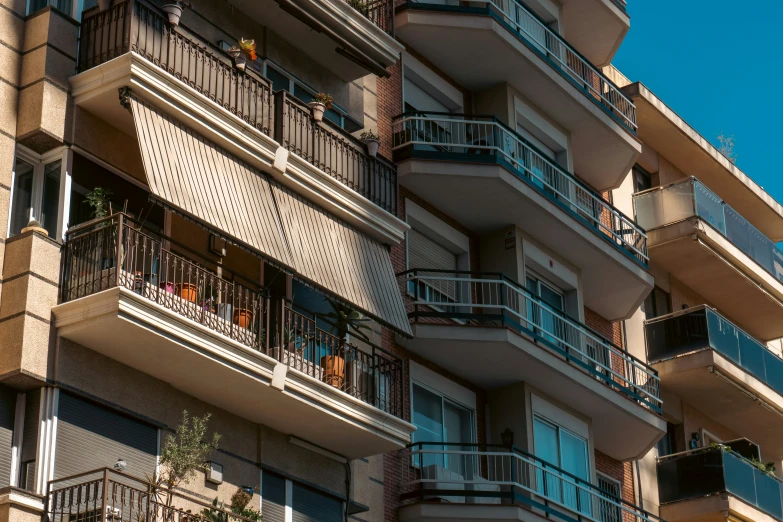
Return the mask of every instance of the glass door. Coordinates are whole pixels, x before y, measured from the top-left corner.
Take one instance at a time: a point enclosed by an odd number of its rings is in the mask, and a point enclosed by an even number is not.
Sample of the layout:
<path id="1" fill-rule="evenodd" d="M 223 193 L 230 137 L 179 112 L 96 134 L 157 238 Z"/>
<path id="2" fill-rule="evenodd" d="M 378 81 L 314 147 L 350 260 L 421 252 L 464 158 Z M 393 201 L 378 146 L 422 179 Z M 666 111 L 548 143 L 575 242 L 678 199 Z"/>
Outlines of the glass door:
<path id="1" fill-rule="evenodd" d="M 528 299 L 528 317 L 536 333 L 548 340 L 559 345 L 565 340 L 565 324 L 558 313 L 564 313 L 565 301 L 564 294 L 558 289 L 535 274 L 529 271 L 526 280 L 527 289 L 540 300 L 543 305 L 533 300 Z"/>

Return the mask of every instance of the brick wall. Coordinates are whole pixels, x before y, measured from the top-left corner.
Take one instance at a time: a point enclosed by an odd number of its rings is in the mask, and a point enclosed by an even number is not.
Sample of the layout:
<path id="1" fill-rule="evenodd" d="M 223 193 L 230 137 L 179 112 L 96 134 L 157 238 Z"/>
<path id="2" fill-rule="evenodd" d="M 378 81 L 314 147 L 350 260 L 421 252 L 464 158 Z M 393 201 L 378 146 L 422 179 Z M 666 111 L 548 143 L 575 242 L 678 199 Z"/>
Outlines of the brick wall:
<path id="1" fill-rule="evenodd" d="M 595 461 L 596 471 L 608 476 L 620 482 L 622 495 L 623 500 L 631 504 L 636 505 L 634 486 L 633 467 L 631 463 L 625 463 L 615 460 L 597 450 L 595 452 Z M 624 522 L 634 522 L 634 518 L 628 513 L 624 511 Z"/>
<path id="2" fill-rule="evenodd" d="M 392 119 L 402 112 L 402 72 L 401 63 L 399 62 L 389 68 L 390 78 L 378 78 L 377 83 L 377 120 L 378 132 L 380 139 L 379 153 L 388 158 L 392 158 Z"/>

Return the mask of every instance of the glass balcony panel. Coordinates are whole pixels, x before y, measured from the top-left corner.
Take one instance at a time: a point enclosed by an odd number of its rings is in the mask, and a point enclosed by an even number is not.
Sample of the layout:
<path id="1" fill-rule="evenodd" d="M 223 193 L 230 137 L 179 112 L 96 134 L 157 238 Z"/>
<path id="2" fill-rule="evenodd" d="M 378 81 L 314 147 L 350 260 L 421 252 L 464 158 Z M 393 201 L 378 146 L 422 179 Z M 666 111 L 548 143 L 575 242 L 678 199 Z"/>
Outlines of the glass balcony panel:
<path id="1" fill-rule="evenodd" d="M 709 335 L 709 345 L 714 349 L 733 361 L 737 364 L 740 364 L 739 330 L 732 324 L 720 316 L 710 311 L 706 311 Z"/>
<path id="2" fill-rule="evenodd" d="M 726 227 L 722 200 L 698 181 L 694 183 L 694 197 L 697 215 L 712 225 L 716 229 L 725 234 L 726 232 Z"/>
<path id="3" fill-rule="evenodd" d="M 766 371 L 764 361 L 764 352 L 769 350 L 742 331 L 739 336 L 740 361 L 740 365 L 749 372 L 764 382 L 766 382 Z"/>
<path id="4" fill-rule="evenodd" d="M 781 504 L 781 495 L 780 482 L 774 478 L 762 472 L 756 472 L 756 484 L 757 506 L 763 511 L 771 515 L 779 520 L 783 519 L 783 508 Z"/>
<path id="5" fill-rule="evenodd" d="M 783 395 L 783 360 L 768 350 L 764 350 L 764 361 L 767 380 L 767 384 L 776 391 L 782 395 Z"/>
<path id="6" fill-rule="evenodd" d="M 695 453 L 664 460 L 659 462 L 657 468 L 660 504 L 665 504 L 703 496 L 726 490 L 723 471 L 721 452 L 717 450 L 703 453 Z"/>
<path id="7" fill-rule="evenodd" d="M 728 452 L 722 452 L 723 456 L 723 471 L 725 479 L 727 491 L 753 505 L 757 505 L 756 478 L 756 473 L 761 474 L 758 469 L 753 466 L 748 462 Z"/>

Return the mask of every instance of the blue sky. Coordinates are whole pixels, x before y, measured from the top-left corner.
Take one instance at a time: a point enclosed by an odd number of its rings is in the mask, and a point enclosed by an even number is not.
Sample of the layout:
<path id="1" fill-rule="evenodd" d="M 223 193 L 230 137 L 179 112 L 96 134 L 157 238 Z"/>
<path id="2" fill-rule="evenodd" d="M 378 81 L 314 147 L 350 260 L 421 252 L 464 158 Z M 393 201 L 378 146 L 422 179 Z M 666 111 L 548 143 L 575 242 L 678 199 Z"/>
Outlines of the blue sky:
<path id="1" fill-rule="evenodd" d="M 686 121 L 706 138 L 717 145 L 717 136 L 722 133 L 735 136 L 737 165 L 779 201 L 783 203 L 783 162 L 780 158 L 783 147 L 783 52 L 780 48 L 783 31 L 783 2 L 776 0 L 747 0 L 740 2 L 725 0 L 628 0 L 628 9 L 631 16 L 631 28 L 614 60 L 614 65 L 633 81 L 641 81 Z"/>

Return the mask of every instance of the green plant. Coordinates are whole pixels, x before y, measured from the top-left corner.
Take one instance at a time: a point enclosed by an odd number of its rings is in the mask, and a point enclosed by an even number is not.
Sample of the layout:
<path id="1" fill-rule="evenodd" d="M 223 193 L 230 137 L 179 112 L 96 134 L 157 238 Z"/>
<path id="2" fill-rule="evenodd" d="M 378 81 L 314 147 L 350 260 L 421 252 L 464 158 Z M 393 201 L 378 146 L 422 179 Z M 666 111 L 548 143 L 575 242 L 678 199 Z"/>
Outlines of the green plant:
<path id="1" fill-rule="evenodd" d="M 366 16 L 368 13 L 368 7 L 364 0 L 346 0 L 349 5 L 354 9 Z"/>
<path id="2" fill-rule="evenodd" d="M 323 104 L 328 111 L 332 106 L 333 99 L 332 95 L 323 93 L 317 93 L 312 101 Z"/>
<path id="3" fill-rule="evenodd" d="M 379 140 L 379 136 L 375 134 L 372 130 L 367 130 L 369 131 L 364 131 L 360 134 L 360 138 L 362 139 L 369 140 Z"/>
<path id="4" fill-rule="evenodd" d="M 100 187 L 96 187 L 85 196 L 85 201 L 82 203 L 89 205 L 93 210 L 92 214 L 94 218 L 99 219 L 103 218 L 109 215 L 110 207 L 110 197 L 112 194 L 111 190 Z"/>
<path id="5" fill-rule="evenodd" d="M 732 164 L 736 163 L 737 155 L 734 150 L 735 146 L 735 140 L 733 135 L 726 135 L 722 133 L 717 137 L 719 144 L 719 150 Z"/>
<path id="6" fill-rule="evenodd" d="M 369 335 L 364 331 L 371 332 L 373 331 L 366 323 L 370 322 L 370 319 L 365 317 L 362 313 L 330 300 L 329 303 L 333 310 L 327 314 L 319 314 L 319 316 L 331 323 L 337 330 L 340 338 L 346 339 L 348 335 L 352 333 L 358 336 L 365 341 L 369 341 Z"/>
<path id="7" fill-rule="evenodd" d="M 247 507 L 252 497 L 249 493 L 245 492 L 242 488 L 238 488 L 231 499 L 231 503 L 229 508 L 230 512 L 255 522 L 260 522 L 263 518 L 259 511 Z M 213 507 L 203 509 L 201 513 L 201 518 L 208 522 L 229 522 L 233 518 L 226 509 L 224 501 L 219 503 L 216 497 L 212 503 Z"/>

